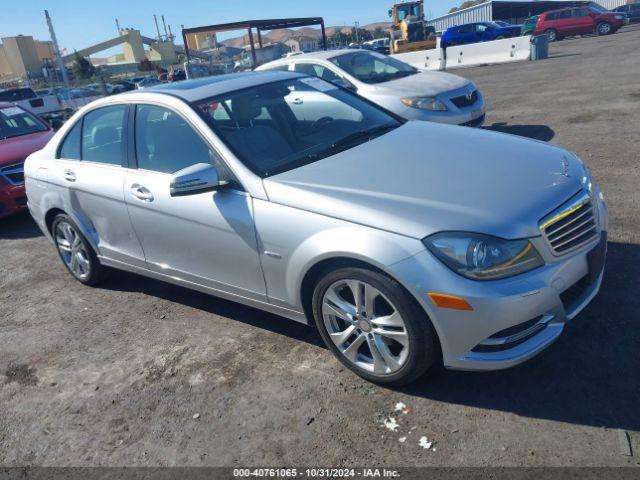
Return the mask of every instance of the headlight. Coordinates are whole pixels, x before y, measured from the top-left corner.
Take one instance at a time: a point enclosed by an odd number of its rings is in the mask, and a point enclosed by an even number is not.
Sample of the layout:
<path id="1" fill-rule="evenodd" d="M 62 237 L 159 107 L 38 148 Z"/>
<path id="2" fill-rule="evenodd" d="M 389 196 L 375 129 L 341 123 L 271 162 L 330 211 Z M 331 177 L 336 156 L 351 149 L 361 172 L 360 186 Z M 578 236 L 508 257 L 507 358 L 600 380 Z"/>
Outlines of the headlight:
<path id="1" fill-rule="evenodd" d="M 439 100 L 434 97 L 413 97 L 409 98 L 404 98 L 401 100 L 403 104 L 409 107 L 413 108 L 429 110 L 436 111 L 446 111 L 447 107 Z"/>
<path id="2" fill-rule="evenodd" d="M 476 280 L 490 280 L 510 277 L 536 268 L 545 264 L 543 259 L 529 240 L 506 240 L 482 234 L 461 232 L 446 232 L 433 235 L 424 239 L 423 243 L 436 257 L 455 272 L 468 278 Z"/>

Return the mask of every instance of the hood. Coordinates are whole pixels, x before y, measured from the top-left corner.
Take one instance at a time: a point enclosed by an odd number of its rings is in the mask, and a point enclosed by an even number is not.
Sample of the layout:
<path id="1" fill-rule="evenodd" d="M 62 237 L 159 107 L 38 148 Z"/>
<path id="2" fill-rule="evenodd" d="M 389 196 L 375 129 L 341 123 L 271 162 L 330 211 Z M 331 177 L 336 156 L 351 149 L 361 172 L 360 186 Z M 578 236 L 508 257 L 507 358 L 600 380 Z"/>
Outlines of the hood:
<path id="1" fill-rule="evenodd" d="M 30 154 L 43 148 L 54 134 L 53 130 L 45 130 L 45 131 L 9 138 L 5 140 L 0 140 L 0 166 L 3 166 L 18 162 L 24 161 Z"/>
<path id="2" fill-rule="evenodd" d="M 396 96 L 399 94 L 410 96 L 434 96 L 449 91 L 465 87 L 472 82 L 460 76 L 437 71 L 423 71 L 416 74 L 379 84 L 372 85 L 379 91 L 383 91 L 388 90 L 390 95 Z"/>
<path id="3" fill-rule="evenodd" d="M 538 220 L 567 200 L 581 188 L 583 169 L 581 162 L 569 152 L 548 144 L 512 135 L 477 129 L 425 122 L 409 122 L 399 128 L 359 146 L 305 166 L 265 179 L 264 183 L 270 201 L 416 238 L 422 238 L 440 231 L 471 231 L 507 238 L 521 238 L 539 236 Z"/>

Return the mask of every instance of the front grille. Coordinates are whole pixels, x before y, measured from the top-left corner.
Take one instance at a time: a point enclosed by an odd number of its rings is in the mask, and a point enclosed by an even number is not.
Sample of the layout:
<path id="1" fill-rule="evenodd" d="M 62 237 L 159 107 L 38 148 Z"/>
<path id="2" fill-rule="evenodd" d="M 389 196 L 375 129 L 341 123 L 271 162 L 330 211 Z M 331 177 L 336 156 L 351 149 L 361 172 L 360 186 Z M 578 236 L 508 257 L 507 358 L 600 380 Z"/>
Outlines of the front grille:
<path id="1" fill-rule="evenodd" d="M 563 206 L 541 221 L 541 231 L 555 255 L 561 255 L 580 247 L 592 241 L 598 236 L 596 216 L 591 198 L 587 191 L 579 194 Z"/>
<path id="2" fill-rule="evenodd" d="M 471 106 L 477 102 L 478 98 L 478 93 L 476 89 L 469 95 L 464 95 L 451 98 L 451 102 L 458 108 L 463 108 Z"/>
<path id="3" fill-rule="evenodd" d="M 19 185 L 24 184 L 24 162 L 17 163 L 7 166 L 0 168 L 0 173 L 7 181 L 13 185 Z"/>

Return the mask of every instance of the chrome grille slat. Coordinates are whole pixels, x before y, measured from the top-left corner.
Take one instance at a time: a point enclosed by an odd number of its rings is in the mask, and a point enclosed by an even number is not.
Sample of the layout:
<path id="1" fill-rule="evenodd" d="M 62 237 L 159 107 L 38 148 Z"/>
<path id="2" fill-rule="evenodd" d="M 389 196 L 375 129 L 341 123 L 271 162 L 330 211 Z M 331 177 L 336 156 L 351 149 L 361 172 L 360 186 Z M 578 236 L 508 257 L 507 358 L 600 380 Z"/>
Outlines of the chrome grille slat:
<path id="1" fill-rule="evenodd" d="M 24 182 L 24 162 L 22 162 L 13 164 L 0 168 L 0 176 L 4 177 L 11 185 L 22 185 Z"/>
<path id="2" fill-rule="evenodd" d="M 547 227 L 546 232 L 548 236 L 552 236 L 553 235 L 557 232 L 570 225 L 581 218 L 585 215 L 592 212 L 594 210 L 590 207 L 579 215 L 573 218 L 568 222 L 550 231 Z"/>
<path id="3" fill-rule="evenodd" d="M 593 230 L 595 230 L 596 226 L 592 225 L 587 229 L 582 232 L 581 231 L 579 235 L 563 242 L 557 244 L 555 243 L 552 244 L 554 248 L 556 250 L 565 245 L 571 242 L 580 238 L 586 234 Z"/>
<path id="4" fill-rule="evenodd" d="M 593 223 L 593 218 L 589 217 L 581 223 L 558 236 L 553 236 L 556 234 L 548 234 L 551 243 L 554 243 L 570 234 L 580 228 L 589 223 Z M 568 224 L 571 225 L 573 224 Z"/>
<path id="5" fill-rule="evenodd" d="M 555 255 L 563 255 L 594 240 L 598 234 L 598 228 L 596 214 L 589 192 L 581 192 L 540 221 L 540 227 L 542 234 Z"/>

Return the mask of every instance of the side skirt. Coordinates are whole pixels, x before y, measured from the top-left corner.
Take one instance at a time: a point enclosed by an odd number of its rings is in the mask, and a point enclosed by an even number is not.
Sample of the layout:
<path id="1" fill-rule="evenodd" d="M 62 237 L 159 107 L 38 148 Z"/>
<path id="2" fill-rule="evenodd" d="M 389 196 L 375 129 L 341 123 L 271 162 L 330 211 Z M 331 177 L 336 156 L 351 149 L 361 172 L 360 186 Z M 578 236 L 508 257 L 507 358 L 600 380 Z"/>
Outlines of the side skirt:
<path id="1" fill-rule="evenodd" d="M 117 269 L 126 271 L 180 286 L 239 303 L 271 313 L 282 316 L 291 320 L 308 325 L 309 323 L 304 313 L 246 297 L 185 280 L 180 278 L 167 275 L 101 256 L 99 256 L 100 264 Z"/>

